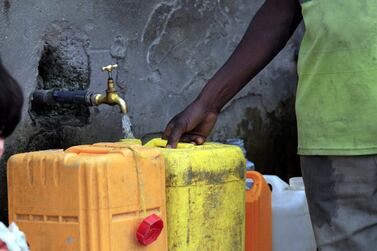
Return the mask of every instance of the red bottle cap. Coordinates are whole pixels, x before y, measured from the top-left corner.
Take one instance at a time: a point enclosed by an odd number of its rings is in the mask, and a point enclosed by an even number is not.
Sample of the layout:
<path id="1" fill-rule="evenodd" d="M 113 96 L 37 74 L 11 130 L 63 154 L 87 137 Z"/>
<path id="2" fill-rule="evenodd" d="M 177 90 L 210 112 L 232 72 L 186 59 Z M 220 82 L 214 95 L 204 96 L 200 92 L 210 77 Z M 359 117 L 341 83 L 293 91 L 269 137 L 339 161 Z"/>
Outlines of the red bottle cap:
<path id="1" fill-rule="evenodd" d="M 0 239 L 0 251 L 8 251 L 7 245 L 2 241 Z"/>
<path id="2" fill-rule="evenodd" d="M 155 214 L 152 214 L 143 220 L 140 224 L 137 230 L 136 236 L 140 244 L 144 245 L 148 245 L 152 243 L 157 239 L 161 232 L 163 228 L 163 222 L 161 218 Z"/>

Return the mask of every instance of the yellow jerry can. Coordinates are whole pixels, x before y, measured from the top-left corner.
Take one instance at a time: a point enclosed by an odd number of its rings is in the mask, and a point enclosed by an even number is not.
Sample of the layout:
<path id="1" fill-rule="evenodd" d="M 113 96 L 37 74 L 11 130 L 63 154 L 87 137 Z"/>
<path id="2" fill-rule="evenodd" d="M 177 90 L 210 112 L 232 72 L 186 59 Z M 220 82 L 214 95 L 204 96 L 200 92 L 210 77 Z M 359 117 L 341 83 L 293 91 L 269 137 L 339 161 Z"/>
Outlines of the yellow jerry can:
<path id="1" fill-rule="evenodd" d="M 166 140 L 154 139 L 146 144 L 145 147 L 152 147 L 160 150 L 165 159 L 168 236 L 169 251 L 199 251 L 203 250 L 220 251 L 239 251 L 244 250 L 245 214 L 245 159 L 239 147 L 215 143 L 206 143 L 200 146 L 186 143 L 179 143 L 177 149 L 166 149 Z M 96 145 L 111 147 L 126 147 L 128 142 L 119 142 L 117 143 L 101 143 Z"/>
<path id="2" fill-rule="evenodd" d="M 104 147 L 84 146 L 76 146 L 65 151 L 61 150 L 44 151 L 18 154 L 11 157 L 8 164 L 9 222 L 15 221 L 24 232 L 32 251 L 132 251 L 143 250 L 158 251 L 167 250 L 166 208 L 165 193 L 165 175 L 164 160 L 159 151 L 138 146 L 131 146 L 121 149 L 112 149 Z M 146 232 L 139 232 L 149 228 L 149 223 L 155 234 L 165 225 L 154 241 L 150 239 Z M 153 216 L 153 223 L 149 216 Z M 148 218 L 147 222 L 142 220 Z"/>
<path id="3" fill-rule="evenodd" d="M 121 139 L 120 142 L 125 143 L 128 145 L 141 145 L 142 143 L 140 139 L 132 139 L 126 138 L 128 139 Z"/>

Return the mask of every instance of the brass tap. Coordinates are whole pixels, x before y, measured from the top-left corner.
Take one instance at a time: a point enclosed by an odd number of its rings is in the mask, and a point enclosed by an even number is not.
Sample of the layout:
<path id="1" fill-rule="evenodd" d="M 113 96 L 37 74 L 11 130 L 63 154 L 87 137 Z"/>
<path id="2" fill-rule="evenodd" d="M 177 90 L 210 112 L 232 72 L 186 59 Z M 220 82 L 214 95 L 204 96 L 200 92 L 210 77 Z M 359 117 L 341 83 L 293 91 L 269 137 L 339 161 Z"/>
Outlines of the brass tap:
<path id="1" fill-rule="evenodd" d="M 106 94 L 93 94 L 91 98 L 91 102 L 93 106 L 98 106 L 102 104 L 107 104 L 112 106 L 116 105 L 119 106 L 121 112 L 123 113 L 127 113 L 127 105 L 125 101 L 118 94 L 115 88 L 115 83 L 113 79 L 112 78 L 112 70 L 118 67 L 117 63 L 112 65 L 110 65 L 103 67 L 102 66 L 102 71 L 107 71 L 108 73 L 107 87 Z"/>

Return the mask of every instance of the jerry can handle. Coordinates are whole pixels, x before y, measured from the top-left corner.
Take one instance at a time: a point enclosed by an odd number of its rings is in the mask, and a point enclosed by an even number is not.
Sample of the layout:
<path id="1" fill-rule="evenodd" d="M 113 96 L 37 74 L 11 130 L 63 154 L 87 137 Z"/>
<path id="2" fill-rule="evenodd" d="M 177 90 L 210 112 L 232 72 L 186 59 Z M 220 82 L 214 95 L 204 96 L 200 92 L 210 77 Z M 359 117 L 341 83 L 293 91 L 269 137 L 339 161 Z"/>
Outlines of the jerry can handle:
<path id="1" fill-rule="evenodd" d="M 263 176 L 267 183 L 271 185 L 272 189 L 272 193 L 277 192 L 281 192 L 288 189 L 289 187 L 289 185 L 278 177 L 279 176 L 271 175 L 263 175 Z"/>
<path id="2" fill-rule="evenodd" d="M 69 148 L 65 150 L 65 152 L 79 154 L 103 154 L 118 153 L 123 154 L 127 149 L 132 151 L 133 147 L 132 145 L 127 146 L 125 149 L 113 148 L 108 147 L 104 147 L 98 146 L 94 147 L 91 145 L 82 145 L 80 146 L 74 146 Z"/>
<path id="3" fill-rule="evenodd" d="M 111 152 L 111 150 L 110 148 L 100 147 L 93 147 L 90 145 L 81 145 L 79 146 L 74 146 L 67 149 L 64 151 L 66 152 L 80 154 L 84 153 L 85 154 L 107 154 Z"/>
<path id="4" fill-rule="evenodd" d="M 167 140 L 165 140 L 160 138 L 156 138 L 151 140 L 145 144 L 144 145 L 144 146 L 151 147 L 156 147 L 165 148 L 167 144 Z M 185 143 L 179 142 L 177 146 L 177 149 L 182 149 L 195 147 L 195 145 L 190 143 Z"/>

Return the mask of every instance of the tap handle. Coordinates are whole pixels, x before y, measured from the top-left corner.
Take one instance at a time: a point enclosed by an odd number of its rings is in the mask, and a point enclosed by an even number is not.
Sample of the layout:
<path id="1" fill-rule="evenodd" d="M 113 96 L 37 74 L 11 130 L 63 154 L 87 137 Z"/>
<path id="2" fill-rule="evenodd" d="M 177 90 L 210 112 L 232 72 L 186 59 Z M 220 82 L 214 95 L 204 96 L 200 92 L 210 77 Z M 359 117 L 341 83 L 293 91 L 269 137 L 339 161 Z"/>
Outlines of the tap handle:
<path id="1" fill-rule="evenodd" d="M 104 71 L 111 72 L 114 70 L 112 69 L 115 69 L 119 66 L 117 64 L 113 64 L 111 65 L 112 64 L 105 66 L 101 68 L 103 72 Z"/>
<path id="2" fill-rule="evenodd" d="M 112 79 L 112 71 L 118 67 L 118 65 L 116 64 L 112 64 L 105 66 L 101 68 L 103 72 L 104 71 L 107 71 L 108 73 L 108 78 L 111 79 Z"/>

